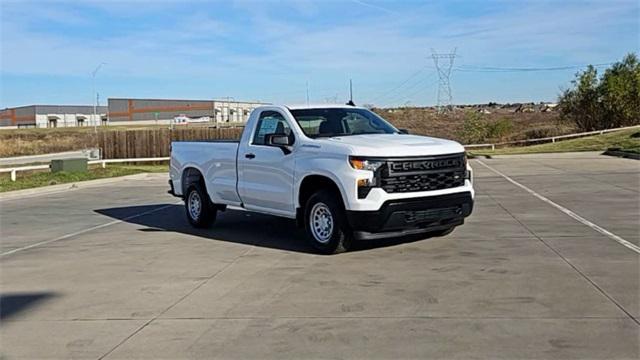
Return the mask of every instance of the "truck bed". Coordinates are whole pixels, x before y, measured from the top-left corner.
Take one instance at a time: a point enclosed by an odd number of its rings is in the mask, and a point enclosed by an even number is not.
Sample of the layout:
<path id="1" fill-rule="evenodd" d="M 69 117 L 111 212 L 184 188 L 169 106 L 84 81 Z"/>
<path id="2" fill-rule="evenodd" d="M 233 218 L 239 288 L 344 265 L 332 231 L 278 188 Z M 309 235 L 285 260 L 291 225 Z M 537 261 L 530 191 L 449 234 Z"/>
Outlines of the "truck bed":
<path id="1" fill-rule="evenodd" d="M 174 190 L 177 195 L 182 195 L 184 190 L 181 185 L 181 176 L 186 168 L 191 168 L 198 170 L 207 181 L 207 190 L 212 200 L 217 200 L 227 202 L 239 202 L 239 198 L 236 190 L 237 178 L 236 160 L 239 144 L 238 140 L 208 140 L 206 141 L 180 141 L 172 142 L 170 168 L 170 176 L 174 185 Z"/>
<path id="2" fill-rule="evenodd" d="M 205 139 L 201 140 L 180 140 L 172 141 L 172 145 L 174 143 L 191 143 L 189 142 L 198 143 L 204 143 L 202 142 L 209 143 L 238 143 L 241 141 L 238 139 Z"/>

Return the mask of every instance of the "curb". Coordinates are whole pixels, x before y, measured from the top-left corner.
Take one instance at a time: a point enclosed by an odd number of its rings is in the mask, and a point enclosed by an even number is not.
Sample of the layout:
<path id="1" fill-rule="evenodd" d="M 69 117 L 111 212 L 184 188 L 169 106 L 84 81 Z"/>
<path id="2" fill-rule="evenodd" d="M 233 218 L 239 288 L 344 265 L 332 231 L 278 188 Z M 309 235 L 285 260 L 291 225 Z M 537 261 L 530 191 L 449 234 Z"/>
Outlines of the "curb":
<path id="1" fill-rule="evenodd" d="M 37 196 L 64 192 L 86 188 L 128 180 L 141 180 L 153 173 L 138 173 L 140 174 L 126 175 L 124 176 L 107 178 L 60 184 L 27 189 L 4 192 L 0 193 L 0 201 L 28 198 Z"/>
<path id="2" fill-rule="evenodd" d="M 603 155 L 605 155 L 612 156 L 631 159 L 638 160 L 640 160 L 640 153 L 637 153 L 620 150 L 608 150 L 603 153 Z"/>
<path id="3" fill-rule="evenodd" d="M 493 155 L 479 154 L 475 154 L 467 153 L 467 159 L 478 159 L 482 158 L 487 159 L 492 159 Z"/>

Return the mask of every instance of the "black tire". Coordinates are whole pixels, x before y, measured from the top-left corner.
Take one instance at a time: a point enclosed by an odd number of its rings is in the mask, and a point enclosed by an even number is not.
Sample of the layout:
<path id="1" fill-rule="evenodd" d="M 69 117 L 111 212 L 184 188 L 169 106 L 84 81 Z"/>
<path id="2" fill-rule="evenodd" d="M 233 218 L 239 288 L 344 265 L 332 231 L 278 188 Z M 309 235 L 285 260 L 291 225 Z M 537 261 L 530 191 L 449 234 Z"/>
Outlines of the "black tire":
<path id="1" fill-rule="evenodd" d="M 305 206 L 304 213 L 304 226 L 308 240 L 313 247 L 320 252 L 326 254 L 334 254 L 348 251 L 352 242 L 352 237 L 345 214 L 344 208 L 341 199 L 338 194 L 328 190 L 320 190 L 312 195 L 308 200 Z M 312 211 L 316 221 L 312 222 Z"/>
<path id="2" fill-rule="evenodd" d="M 208 228 L 215 222 L 217 211 L 211 202 L 207 193 L 204 189 L 202 185 L 198 183 L 194 183 L 189 186 L 185 195 L 185 212 L 188 220 L 191 225 L 197 228 Z M 200 204 L 199 211 L 195 210 L 197 200 Z"/>

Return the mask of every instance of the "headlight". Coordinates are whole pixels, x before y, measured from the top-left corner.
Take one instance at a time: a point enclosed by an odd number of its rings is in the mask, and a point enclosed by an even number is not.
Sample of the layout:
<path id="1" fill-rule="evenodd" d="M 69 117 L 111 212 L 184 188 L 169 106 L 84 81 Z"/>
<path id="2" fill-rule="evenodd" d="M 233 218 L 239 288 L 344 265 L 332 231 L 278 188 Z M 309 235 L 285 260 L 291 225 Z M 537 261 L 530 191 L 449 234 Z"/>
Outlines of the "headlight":
<path id="1" fill-rule="evenodd" d="M 378 168 L 384 164 L 384 161 L 366 159 L 364 158 L 353 157 L 349 157 L 349 161 L 351 165 L 354 169 L 361 170 L 367 170 L 375 172 Z"/>

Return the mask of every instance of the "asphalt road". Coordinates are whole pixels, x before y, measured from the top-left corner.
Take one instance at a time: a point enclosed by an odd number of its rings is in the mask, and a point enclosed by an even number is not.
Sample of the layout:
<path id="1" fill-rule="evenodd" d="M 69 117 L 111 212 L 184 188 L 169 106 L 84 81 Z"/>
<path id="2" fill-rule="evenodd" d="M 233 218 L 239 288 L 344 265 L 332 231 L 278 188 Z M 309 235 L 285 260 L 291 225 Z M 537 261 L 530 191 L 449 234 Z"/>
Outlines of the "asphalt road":
<path id="1" fill-rule="evenodd" d="M 154 175 L 71 191 L 0 201 L 0 277 L 1 291 L 0 356 L 8 359 L 63 358 L 115 359 L 238 358 L 339 358 L 636 359 L 640 357 L 640 224 L 640 162 L 586 153 L 495 158 L 473 162 L 477 191 L 475 212 L 462 227 L 443 238 L 362 243 L 352 252 L 328 257 L 311 253 L 292 221 L 237 211 L 224 212 L 213 229 L 202 231 L 190 228 L 176 199 L 166 194 L 166 175 Z"/>

